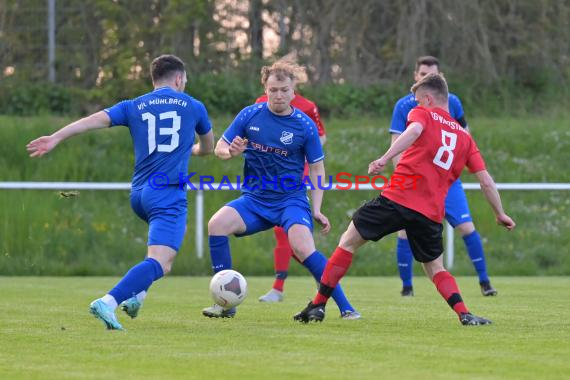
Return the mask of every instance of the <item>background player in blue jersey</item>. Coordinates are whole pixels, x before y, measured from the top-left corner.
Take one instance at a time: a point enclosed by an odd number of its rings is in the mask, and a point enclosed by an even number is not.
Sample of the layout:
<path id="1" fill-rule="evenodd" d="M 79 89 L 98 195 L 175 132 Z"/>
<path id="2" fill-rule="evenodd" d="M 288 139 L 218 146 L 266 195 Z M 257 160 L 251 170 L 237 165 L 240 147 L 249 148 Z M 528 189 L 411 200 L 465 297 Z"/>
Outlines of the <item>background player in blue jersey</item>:
<path id="1" fill-rule="evenodd" d="M 445 217 L 450 224 L 461 233 L 468 253 L 478 275 L 482 294 L 486 296 L 494 296 L 498 293 L 491 285 L 488 275 L 483 247 L 480 236 L 474 227 L 465 193 L 459 178 L 450 187 L 445 203 Z M 405 231 L 398 231 L 397 259 L 400 276 L 403 282 L 402 296 L 413 296 L 413 286 L 412 282 L 413 268 L 413 256 Z M 392 135 L 392 144 L 405 130 L 408 113 L 418 105 L 413 94 L 412 93 L 398 100 L 394 108 L 391 124 L 389 131 Z M 424 56 L 417 59 L 414 75 L 416 83 L 426 75 L 432 73 L 439 73 L 439 62 L 437 58 L 430 56 Z M 449 93 L 449 111 L 452 117 L 456 119 L 462 127 L 468 128 L 461 102 L 456 95 Z M 398 163 L 400 156 L 396 156 L 393 161 L 395 167 Z"/>
<path id="2" fill-rule="evenodd" d="M 210 253 L 214 272 L 232 268 L 228 235 L 247 236 L 280 225 L 287 234 L 291 246 L 299 261 L 319 280 L 327 261 L 324 255 L 316 250 L 312 234 L 313 218 L 323 227 L 322 232 L 327 233 L 330 229 L 330 224 L 326 216 L 320 213 L 324 190 L 317 188 L 311 191 L 312 205 L 308 203 L 303 178 L 305 158 L 309 164 L 311 183 L 316 184 L 325 178 L 324 155 L 315 124 L 307 115 L 290 105 L 294 95 L 295 83 L 303 69 L 293 62 L 282 60 L 261 69 L 261 80 L 268 98 L 268 102 L 251 105 L 240 112 L 217 143 L 215 154 L 224 161 L 244 153 L 244 182 L 241 196 L 224 206 L 211 217 L 208 226 Z M 332 294 L 341 312 L 341 318 L 357 320 L 360 316 L 349 303 L 340 287 Z M 234 317 L 236 308 L 226 310 L 217 305 L 203 309 L 203 315 L 210 317 Z"/>
<path id="3" fill-rule="evenodd" d="M 203 104 L 183 92 L 187 81 L 184 63 L 174 55 L 163 55 L 153 60 L 151 70 L 154 91 L 132 100 L 123 101 L 109 108 L 72 123 L 49 136 L 40 137 L 26 145 L 31 157 L 39 157 L 49 152 L 65 139 L 90 130 L 119 125 L 127 126 L 133 139 L 135 164 L 130 201 L 134 212 L 149 225 L 147 258 L 133 267 L 108 294 L 92 302 L 89 311 L 104 323 L 108 329 L 124 329 L 114 315 L 118 304 L 132 318 L 136 317 L 150 286 L 170 270 L 185 233 L 187 210 L 186 192 L 183 186 L 179 186 L 179 177 L 187 174 L 190 155 L 205 155 L 213 152 L 214 142 L 213 134 L 206 109 Z M 193 145 L 196 131 L 200 142 Z"/>

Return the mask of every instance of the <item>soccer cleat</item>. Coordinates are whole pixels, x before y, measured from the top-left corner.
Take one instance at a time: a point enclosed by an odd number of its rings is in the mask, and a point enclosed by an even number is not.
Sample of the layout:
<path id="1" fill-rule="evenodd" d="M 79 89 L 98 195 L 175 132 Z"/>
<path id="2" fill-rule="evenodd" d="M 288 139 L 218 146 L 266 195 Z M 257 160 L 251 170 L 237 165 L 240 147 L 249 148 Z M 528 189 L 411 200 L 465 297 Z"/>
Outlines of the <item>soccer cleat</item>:
<path id="1" fill-rule="evenodd" d="M 264 295 L 259 297 L 259 302 L 272 303 L 282 302 L 284 297 L 283 296 L 283 292 L 277 290 L 272 288 L 271 290 Z"/>
<path id="2" fill-rule="evenodd" d="M 498 293 L 498 291 L 491 285 L 489 281 L 485 281 L 487 282 L 481 282 L 480 284 L 481 292 L 483 296 L 496 296 Z"/>
<path id="3" fill-rule="evenodd" d="M 89 309 L 91 314 L 95 317 L 101 320 L 105 325 L 108 330 L 124 330 L 121 324 L 117 320 L 113 309 L 111 308 L 100 299 L 97 299 L 91 303 Z"/>
<path id="4" fill-rule="evenodd" d="M 216 304 L 215 304 L 211 307 L 205 308 L 202 310 L 202 314 L 207 317 L 212 318 L 233 318 L 237 312 L 236 307 L 233 307 L 227 310 Z"/>
<path id="5" fill-rule="evenodd" d="M 343 312 L 342 311 L 340 318 L 346 320 L 357 320 L 362 318 L 361 314 L 358 312 L 354 310 L 348 310 Z"/>
<path id="6" fill-rule="evenodd" d="M 142 303 L 134 296 L 124 301 L 120 304 L 120 309 L 126 313 L 127 315 L 133 319 L 137 317 L 140 309 L 142 307 Z"/>
<path id="7" fill-rule="evenodd" d="M 481 317 L 476 316 L 470 313 L 461 313 L 460 317 L 459 318 L 462 325 L 468 326 L 483 325 L 487 325 L 492 323 L 492 321 L 486 319 Z"/>
<path id="8" fill-rule="evenodd" d="M 411 286 L 404 286 L 401 291 L 400 293 L 402 297 L 412 297 L 414 296 L 413 287 Z"/>
<path id="9" fill-rule="evenodd" d="M 294 315 L 293 319 L 296 321 L 306 323 L 311 322 L 309 321 L 321 322 L 325 319 L 325 304 L 314 304 L 310 301 L 307 306 L 300 312 Z"/>

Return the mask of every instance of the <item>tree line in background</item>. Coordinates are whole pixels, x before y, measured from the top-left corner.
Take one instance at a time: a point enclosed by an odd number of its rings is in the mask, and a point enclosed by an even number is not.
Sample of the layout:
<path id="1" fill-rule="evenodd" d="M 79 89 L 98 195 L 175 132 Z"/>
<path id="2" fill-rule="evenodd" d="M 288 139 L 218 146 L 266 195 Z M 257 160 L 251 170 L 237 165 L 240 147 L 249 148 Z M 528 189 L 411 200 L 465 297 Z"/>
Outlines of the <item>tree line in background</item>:
<path id="1" fill-rule="evenodd" d="M 570 78 L 570 0 L 405 0 L 401 1 L 367 0 L 352 1 L 312 0 L 100 0 L 91 1 L 56 0 L 56 84 L 47 84 L 47 1 L 0 0 L 0 113 L 21 114 L 43 112 L 85 112 L 120 99 L 134 96 L 149 89 L 148 66 L 153 57 L 166 52 L 177 54 L 188 63 L 190 92 L 216 111 L 235 112 L 252 101 L 261 90 L 258 77 L 261 65 L 292 51 L 296 51 L 300 62 L 307 66 L 309 83 L 304 90 L 317 99 L 324 111 L 349 115 L 353 112 L 379 114 L 387 113 L 395 99 L 410 86 L 416 56 L 428 54 L 440 57 L 442 68 L 452 83 L 452 90 L 487 111 L 541 106 L 540 99 L 553 99 L 568 94 L 567 85 Z"/>

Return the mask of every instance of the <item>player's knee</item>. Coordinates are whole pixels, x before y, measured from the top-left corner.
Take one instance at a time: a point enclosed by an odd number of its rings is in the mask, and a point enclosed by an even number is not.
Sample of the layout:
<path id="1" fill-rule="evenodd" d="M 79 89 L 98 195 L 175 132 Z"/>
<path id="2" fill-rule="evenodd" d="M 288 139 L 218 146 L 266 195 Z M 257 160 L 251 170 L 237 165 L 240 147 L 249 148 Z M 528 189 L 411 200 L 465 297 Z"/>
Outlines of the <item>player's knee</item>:
<path id="1" fill-rule="evenodd" d="M 473 223 L 471 222 L 466 222 L 461 224 L 460 224 L 455 227 L 460 233 L 462 236 L 466 236 L 470 234 L 475 231 L 475 227 Z"/>
<path id="2" fill-rule="evenodd" d="M 161 263 L 162 271 L 163 269 L 163 274 L 165 275 L 171 272 L 173 263 L 174 262 L 171 261 L 167 262 Z"/>
<path id="3" fill-rule="evenodd" d="M 302 262 L 303 261 L 315 251 L 314 247 L 311 251 L 311 248 L 305 245 L 292 242 L 291 247 L 295 256 Z"/>
<path id="4" fill-rule="evenodd" d="M 223 224 L 220 219 L 215 216 L 209 220 L 208 225 L 208 234 L 211 235 L 224 235 L 223 232 Z"/>
<path id="5" fill-rule="evenodd" d="M 428 278 L 433 279 L 434 276 L 438 273 L 443 271 L 447 271 L 443 265 L 443 261 L 439 258 L 430 262 L 422 263 L 422 265 L 426 274 Z"/>
<path id="6" fill-rule="evenodd" d="M 407 235 L 405 230 L 401 230 L 396 234 L 398 234 L 398 238 L 403 239 L 407 239 Z"/>

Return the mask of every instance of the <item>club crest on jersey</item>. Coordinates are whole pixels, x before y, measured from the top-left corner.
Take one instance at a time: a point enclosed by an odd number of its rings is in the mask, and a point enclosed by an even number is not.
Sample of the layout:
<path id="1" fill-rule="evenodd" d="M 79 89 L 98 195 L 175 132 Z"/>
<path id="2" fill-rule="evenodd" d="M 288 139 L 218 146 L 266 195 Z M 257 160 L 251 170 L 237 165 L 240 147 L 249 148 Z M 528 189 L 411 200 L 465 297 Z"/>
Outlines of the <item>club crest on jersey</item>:
<path id="1" fill-rule="evenodd" d="M 292 144 L 294 135 L 293 133 L 285 131 L 282 131 L 282 134 L 280 140 L 282 143 L 288 145 L 288 144 Z"/>

